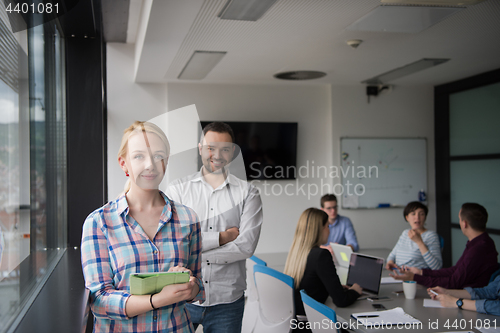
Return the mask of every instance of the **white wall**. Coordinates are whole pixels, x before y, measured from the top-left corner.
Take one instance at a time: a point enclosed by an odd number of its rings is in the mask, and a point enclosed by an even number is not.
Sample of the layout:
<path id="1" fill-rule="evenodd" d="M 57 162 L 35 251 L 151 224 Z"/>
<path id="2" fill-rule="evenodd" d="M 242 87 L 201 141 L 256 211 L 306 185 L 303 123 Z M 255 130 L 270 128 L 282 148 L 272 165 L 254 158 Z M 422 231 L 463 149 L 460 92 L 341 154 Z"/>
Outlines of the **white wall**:
<path id="1" fill-rule="evenodd" d="M 397 88 L 389 93 L 372 98 L 368 105 L 363 86 L 349 87 L 299 85 L 213 85 L 195 83 L 147 84 L 133 83 L 134 45 L 107 44 L 108 93 L 108 163 L 109 199 L 113 199 L 121 192 L 126 178 L 116 162 L 116 155 L 123 130 L 136 119 L 147 120 L 171 110 L 195 103 L 201 120 L 243 121 L 298 122 L 298 145 L 297 166 L 340 166 L 340 136 L 424 137 L 428 138 L 428 195 L 430 212 L 427 222 L 428 227 L 435 230 L 435 190 L 433 116 L 433 87 Z M 341 179 L 324 179 L 312 174 L 309 167 L 309 175 L 296 181 L 268 181 L 268 185 L 256 184 L 261 191 L 264 208 L 264 223 L 260 240 L 256 253 L 285 252 L 289 249 L 298 217 L 303 210 L 312 206 L 318 207 L 320 196 Z M 345 212 L 353 221 L 362 248 L 391 248 L 406 225 L 402 217 L 402 209 L 392 209 L 376 210 L 350 210 Z M 194 172 L 197 168 L 194 157 L 186 169 Z M 272 195 L 284 190 L 285 185 L 289 194 Z"/>
<path id="2" fill-rule="evenodd" d="M 112 200 L 118 196 L 121 192 L 127 179 L 124 173 L 118 166 L 117 157 L 123 131 L 136 120 L 148 120 L 167 111 L 167 94 L 165 85 L 151 84 L 138 84 L 133 82 L 134 72 L 134 62 L 135 44 L 107 43 L 107 65 L 108 121 L 108 200 Z"/>
<path id="3" fill-rule="evenodd" d="M 436 230 L 434 147 L 434 124 L 433 87 L 396 87 L 390 92 L 371 98 L 368 104 L 364 87 L 346 87 L 332 86 L 331 91 L 332 106 L 333 157 L 333 164 L 340 167 L 340 138 L 345 136 L 356 137 L 427 137 L 427 161 L 428 189 L 427 193 L 429 212 L 426 224 L 429 229 Z M 402 208 L 385 208 L 387 209 L 340 210 L 340 214 L 344 214 L 350 217 L 357 231 L 358 240 L 361 248 L 393 248 L 400 234 L 409 225 L 404 221 Z M 340 178 L 335 181 L 340 182 Z"/>

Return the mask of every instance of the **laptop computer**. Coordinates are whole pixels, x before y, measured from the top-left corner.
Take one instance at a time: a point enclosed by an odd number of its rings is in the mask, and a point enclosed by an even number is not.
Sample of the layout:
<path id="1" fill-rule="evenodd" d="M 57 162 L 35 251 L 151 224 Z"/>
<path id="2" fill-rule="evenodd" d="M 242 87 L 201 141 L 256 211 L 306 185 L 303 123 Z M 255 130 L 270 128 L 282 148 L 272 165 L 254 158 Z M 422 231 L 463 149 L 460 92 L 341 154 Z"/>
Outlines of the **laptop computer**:
<path id="1" fill-rule="evenodd" d="M 350 262 L 347 280 L 346 284 L 350 286 L 356 283 L 363 288 L 363 293 L 375 295 L 378 295 L 380 288 L 381 277 L 384 264 L 384 259 L 357 253 L 351 253 Z"/>

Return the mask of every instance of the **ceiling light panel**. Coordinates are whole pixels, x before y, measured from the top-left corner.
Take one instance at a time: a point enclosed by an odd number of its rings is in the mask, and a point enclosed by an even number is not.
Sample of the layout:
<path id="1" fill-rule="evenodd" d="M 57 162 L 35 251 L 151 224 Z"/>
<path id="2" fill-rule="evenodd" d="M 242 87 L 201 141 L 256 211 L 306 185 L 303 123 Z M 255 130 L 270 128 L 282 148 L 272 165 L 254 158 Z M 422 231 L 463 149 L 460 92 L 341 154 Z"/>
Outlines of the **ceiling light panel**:
<path id="1" fill-rule="evenodd" d="M 420 60 L 398 68 L 384 73 L 361 82 L 367 84 L 382 84 L 390 82 L 394 80 L 426 69 L 435 66 L 439 65 L 446 62 L 451 59 L 437 59 L 425 58 Z"/>
<path id="2" fill-rule="evenodd" d="M 465 8 L 460 7 L 402 6 L 382 5 L 377 7 L 367 14 L 347 27 L 346 30 L 357 31 L 387 32 L 416 33 L 420 32 Z"/>
<path id="3" fill-rule="evenodd" d="M 224 56 L 227 52 L 201 51 L 195 51 L 181 72 L 178 77 L 179 79 L 190 80 L 199 80 L 204 79 L 207 75 L 219 62 Z"/>
<path id="4" fill-rule="evenodd" d="M 228 0 L 227 2 L 218 16 L 222 19 L 231 20 L 256 21 L 264 15 L 277 0 Z"/>
<path id="5" fill-rule="evenodd" d="M 383 4 L 406 5 L 414 5 L 435 6 L 468 6 L 477 4 L 485 0 L 381 0 L 382 5 Z"/>

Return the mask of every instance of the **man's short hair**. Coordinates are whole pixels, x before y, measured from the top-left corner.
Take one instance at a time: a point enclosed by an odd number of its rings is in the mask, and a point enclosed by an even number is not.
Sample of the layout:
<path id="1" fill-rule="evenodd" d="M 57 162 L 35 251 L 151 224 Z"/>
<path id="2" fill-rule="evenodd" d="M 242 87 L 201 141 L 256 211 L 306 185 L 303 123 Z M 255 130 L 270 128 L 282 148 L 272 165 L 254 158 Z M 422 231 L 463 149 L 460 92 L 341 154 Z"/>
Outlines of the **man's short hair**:
<path id="1" fill-rule="evenodd" d="M 403 216 L 404 216 L 406 220 L 406 216 L 415 211 L 418 209 L 423 209 L 426 217 L 427 217 L 428 213 L 428 207 L 420 202 L 418 201 L 414 201 L 407 204 L 403 212 Z"/>
<path id="2" fill-rule="evenodd" d="M 487 211 L 483 206 L 476 203 L 464 203 L 461 208 L 460 215 L 461 220 L 467 221 L 471 228 L 477 231 L 486 231 L 486 224 L 488 219 L 488 215 Z"/>
<path id="3" fill-rule="evenodd" d="M 333 194 L 325 194 L 325 195 L 321 197 L 321 207 L 324 208 L 324 204 L 327 202 L 332 201 L 338 202 L 337 199 L 337 197 Z"/>
<path id="4" fill-rule="evenodd" d="M 235 139 L 233 131 L 231 127 L 227 124 L 223 122 L 212 122 L 204 127 L 203 130 L 203 136 L 200 141 L 202 141 L 207 132 L 211 131 L 219 133 L 228 133 L 231 137 L 233 144 L 235 141 Z"/>

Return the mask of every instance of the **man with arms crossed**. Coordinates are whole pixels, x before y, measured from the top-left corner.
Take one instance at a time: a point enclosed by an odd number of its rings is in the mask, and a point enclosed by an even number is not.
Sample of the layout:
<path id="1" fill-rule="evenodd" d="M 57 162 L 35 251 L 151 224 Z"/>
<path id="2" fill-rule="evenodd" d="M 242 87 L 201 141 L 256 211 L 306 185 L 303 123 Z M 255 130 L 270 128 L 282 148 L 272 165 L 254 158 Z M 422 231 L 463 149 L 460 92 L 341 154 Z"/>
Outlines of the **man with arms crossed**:
<path id="1" fill-rule="evenodd" d="M 234 135 L 230 126 L 224 123 L 214 122 L 205 127 L 198 147 L 203 166 L 200 171 L 171 183 L 167 191 L 169 197 L 195 210 L 200 219 L 202 234 L 202 273 L 206 294 L 205 303 L 196 305 L 187 304 L 195 328 L 201 324 L 205 333 L 225 333 L 240 332 L 244 307 L 244 291 L 246 287 L 246 259 L 253 255 L 259 238 L 262 221 L 262 203 L 257 189 L 252 185 L 230 174 L 227 167 L 234 155 Z"/>
<path id="2" fill-rule="evenodd" d="M 494 241 L 490 238 L 486 231 L 486 225 L 488 217 L 488 213 L 484 207 L 476 203 L 466 203 L 462 205 L 459 215 L 460 227 L 463 233 L 468 239 L 465 250 L 455 266 L 444 268 L 438 270 L 420 269 L 413 267 L 408 268 L 400 274 L 389 274 L 399 280 L 414 280 L 418 283 L 428 287 L 434 287 L 439 286 L 452 289 L 461 289 L 466 287 L 477 288 L 486 286 L 492 274 L 496 271 L 498 266 L 497 259 L 498 254 L 496 250 Z"/>
<path id="3" fill-rule="evenodd" d="M 338 210 L 337 197 L 333 194 L 326 194 L 321 199 L 321 209 L 328 214 L 328 218 L 330 233 L 329 232 L 328 242 L 321 247 L 332 251 L 329 243 L 336 243 L 350 246 L 354 252 L 359 251 L 359 248 L 355 232 L 351 220 L 347 217 L 339 215 Z"/>

